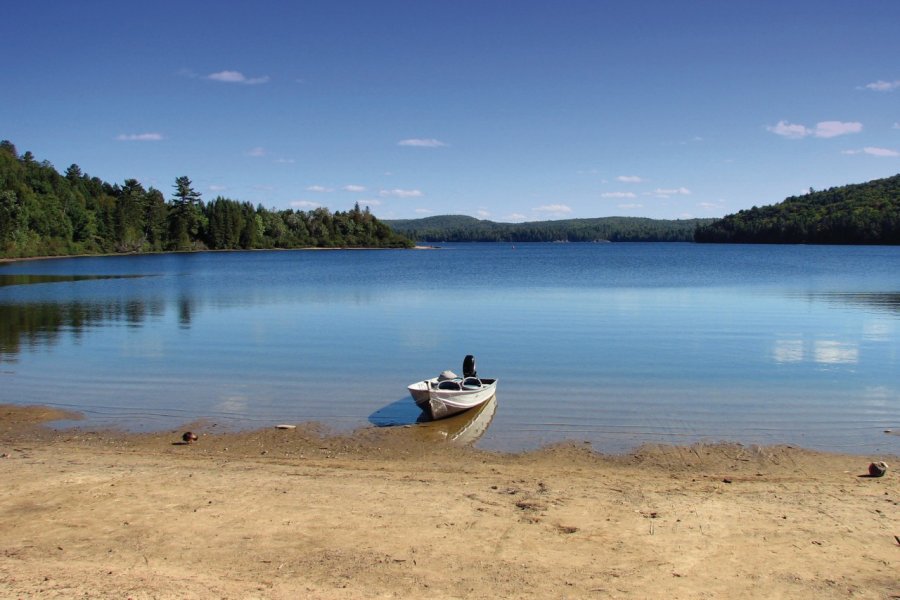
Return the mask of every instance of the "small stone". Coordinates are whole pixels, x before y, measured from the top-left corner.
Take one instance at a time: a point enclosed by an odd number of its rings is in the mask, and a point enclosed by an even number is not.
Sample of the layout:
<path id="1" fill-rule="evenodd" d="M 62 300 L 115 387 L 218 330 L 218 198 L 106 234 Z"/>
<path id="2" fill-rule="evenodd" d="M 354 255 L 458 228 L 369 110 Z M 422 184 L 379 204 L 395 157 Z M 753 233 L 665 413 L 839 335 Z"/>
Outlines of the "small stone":
<path id="1" fill-rule="evenodd" d="M 881 461 L 870 463 L 868 468 L 868 472 L 871 477 L 881 477 L 887 472 L 888 466 L 885 462 Z"/>

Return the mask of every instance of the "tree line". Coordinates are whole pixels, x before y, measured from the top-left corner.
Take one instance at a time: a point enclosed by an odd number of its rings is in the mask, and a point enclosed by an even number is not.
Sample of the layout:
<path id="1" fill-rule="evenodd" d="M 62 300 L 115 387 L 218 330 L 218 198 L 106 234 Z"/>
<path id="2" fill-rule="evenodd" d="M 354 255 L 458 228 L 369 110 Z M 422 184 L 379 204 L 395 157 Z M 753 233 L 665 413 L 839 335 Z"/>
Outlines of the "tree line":
<path id="1" fill-rule="evenodd" d="M 537 242 L 692 242 L 696 227 L 712 222 L 712 219 L 663 220 L 635 217 L 612 217 L 529 222 L 523 223 L 501 223 L 457 215 L 448 215 L 409 220 L 390 220 L 386 221 L 394 230 L 416 240 L 427 242 L 510 242 L 514 243 Z"/>
<path id="2" fill-rule="evenodd" d="M 835 187 L 822 191 L 811 190 L 808 194 L 790 197 L 777 204 L 740 211 L 697 229 L 694 237 L 696 242 L 729 243 L 875 244 L 900 245 L 900 174 L 891 177 L 858 184 Z"/>
<path id="3" fill-rule="evenodd" d="M 203 250 L 339 247 L 406 248 L 414 245 L 410 239 L 396 233 L 357 204 L 352 210 L 331 212 L 325 208 L 306 211 L 268 209 L 219 196 L 205 203 L 187 176 L 177 177 L 171 197 L 167 200 L 162 192 L 152 187 L 146 189 L 137 179 L 126 179 L 122 185 L 108 183 L 83 173 L 77 164 L 72 164 L 62 175 L 47 161 L 39 161 L 28 151 L 19 156 L 13 143 L 5 140 L 0 143 L 0 256 L 17 258 L 34 256 Z"/>

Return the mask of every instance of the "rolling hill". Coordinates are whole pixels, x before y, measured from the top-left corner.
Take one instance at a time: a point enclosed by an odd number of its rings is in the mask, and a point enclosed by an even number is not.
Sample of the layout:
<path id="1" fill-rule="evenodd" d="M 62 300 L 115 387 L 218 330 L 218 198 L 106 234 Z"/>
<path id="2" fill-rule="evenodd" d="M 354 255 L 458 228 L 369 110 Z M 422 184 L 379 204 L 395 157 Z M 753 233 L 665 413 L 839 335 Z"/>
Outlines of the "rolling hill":
<path id="1" fill-rule="evenodd" d="M 661 241 L 681 242 L 692 241 L 696 227 L 711 223 L 712 219 L 666 220 L 631 217 L 612 217 L 528 222 L 522 223 L 502 223 L 459 215 L 445 215 L 409 220 L 387 220 L 383 221 L 396 232 L 416 240 L 426 242 L 592 242 L 638 242 Z"/>
<path id="2" fill-rule="evenodd" d="M 777 204 L 742 211 L 698 228 L 695 237 L 696 242 L 729 243 L 794 243 L 817 244 L 900 244 L 900 174 L 892 177 L 837 187 L 788 198 Z"/>

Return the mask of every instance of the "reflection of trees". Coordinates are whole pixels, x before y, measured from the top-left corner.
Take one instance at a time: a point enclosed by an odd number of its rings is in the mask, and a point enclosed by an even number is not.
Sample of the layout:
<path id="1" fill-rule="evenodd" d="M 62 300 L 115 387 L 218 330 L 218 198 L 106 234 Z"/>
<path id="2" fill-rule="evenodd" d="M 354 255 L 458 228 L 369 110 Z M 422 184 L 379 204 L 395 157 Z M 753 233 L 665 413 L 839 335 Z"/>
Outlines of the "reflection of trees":
<path id="1" fill-rule="evenodd" d="M 814 300 L 823 301 L 830 304 L 840 304 L 849 305 L 861 308 L 868 308 L 883 312 L 900 313 L 900 293 L 867 293 L 863 292 L 857 293 L 849 292 L 851 293 L 824 293 L 810 294 L 809 297 Z"/>
<path id="2" fill-rule="evenodd" d="M 184 329 L 190 328 L 192 312 L 193 312 L 193 303 L 191 297 L 182 294 L 179 299 L 178 304 L 179 326 Z"/>
<path id="3" fill-rule="evenodd" d="M 144 275 L 43 275 L 21 274 L 0 274 L 0 287 L 16 285 L 24 285 L 46 283 L 71 282 L 108 279 L 117 279 L 140 278 Z"/>
<path id="4" fill-rule="evenodd" d="M 164 315 L 165 303 L 160 299 L 139 300 L 135 299 L 111 299 L 106 301 L 94 301 L 62 303 L 32 303 L 0 304 L 0 361 L 14 359 L 20 352 L 23 345 L 34 348 L 58 344 L 61 333 L 68 332 L 78 339 L 87 329 L 121 321 L 132 327 L 140 327 L 148 317 Z"/>

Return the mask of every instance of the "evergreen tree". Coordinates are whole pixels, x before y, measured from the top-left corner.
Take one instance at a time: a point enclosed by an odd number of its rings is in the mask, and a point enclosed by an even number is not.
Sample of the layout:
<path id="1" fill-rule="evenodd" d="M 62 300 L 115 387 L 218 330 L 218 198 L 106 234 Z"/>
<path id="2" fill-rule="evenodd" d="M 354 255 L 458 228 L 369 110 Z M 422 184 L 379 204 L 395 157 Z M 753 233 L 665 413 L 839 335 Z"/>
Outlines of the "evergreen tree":
<path id="1" fill-rule="evenodd" d="M 116 205 L 115 220 L 116 248 L 118 252 L 134 252 L 142 249 L 146 240 L 145 236 L 146 192 L 141 184 L 136 179 L 127 179 L 119 192 Z"/>
<path id="2" fill-rule="evenodd" d="M 199 216 L 200 194 L 193 189 L 191 181 L 187 176 L 176 177 L 175 186 L 175 192 L 172 202 L 172 208 L 170 212 L 170 242 L 174 250 L 187 250 L 193 248 L 193 241 L 198 233 L 200 221 Z"/>
<path id="3" fill-rule="evenodd" d="M 163 194 L 158 190 L 152 187 L 145 194 L 143 203 L 144 217 L 144 231 L 145 249 L 149 251 L 160 251 L 164 249 L 167 240 L 166 229 L 168 210 Z"/>

